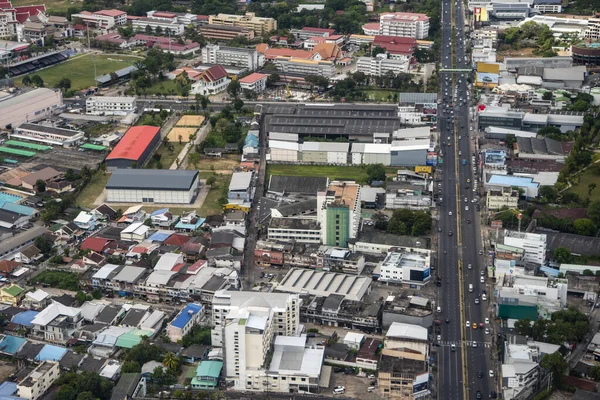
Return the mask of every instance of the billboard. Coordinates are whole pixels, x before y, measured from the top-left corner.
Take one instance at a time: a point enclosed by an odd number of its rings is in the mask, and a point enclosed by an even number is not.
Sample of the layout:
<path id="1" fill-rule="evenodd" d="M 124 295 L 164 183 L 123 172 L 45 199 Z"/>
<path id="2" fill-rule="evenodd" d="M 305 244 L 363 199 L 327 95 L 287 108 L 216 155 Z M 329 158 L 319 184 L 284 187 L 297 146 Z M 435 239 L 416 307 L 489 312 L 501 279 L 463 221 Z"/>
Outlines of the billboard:
<path id="1" fill-rule="evenodd" d="M 499 75 L 497 74 L 492 73 L 478 72 L 477 75 L 477 82 L 480 83 L 490 85 L 498 85 Z"/>
<path id="2" fill-rule="evenodd" d="M 432 167 L 430 166 L 415 166 L 415 173 L 424 173 L 431 174 L 432 172 Z"/>
<path id="3" fill-rule="evenodd" d="M 414 381 L 413 382 L 413 395 L 417 394 L 418 393 L 428 391 L 429 377 L 429 373 L 423 373 L 425 374 L 418 375 L 416 376 Z"/>
<path id="4" fill-rule="evenodd" d="M 426 164 L 428 166 L 432 166 L 437 164 L 437 153 L 435 152 L 429 152 L 427 153 Z"/>

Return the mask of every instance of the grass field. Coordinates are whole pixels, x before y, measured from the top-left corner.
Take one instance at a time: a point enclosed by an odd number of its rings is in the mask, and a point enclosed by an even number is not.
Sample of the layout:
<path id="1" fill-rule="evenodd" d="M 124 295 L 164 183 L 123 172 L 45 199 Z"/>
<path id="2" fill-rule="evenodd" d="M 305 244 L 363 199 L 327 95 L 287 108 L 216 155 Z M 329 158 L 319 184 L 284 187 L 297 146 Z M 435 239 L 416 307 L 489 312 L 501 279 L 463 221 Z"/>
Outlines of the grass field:
<path id="1" fill-rule="evenodd" d="M 67 0 L 46 0 L 42 2 L 37 1 L 33 0 L 13 0 L 12 3 L 13 6 L 25 6 L 41 4 L 45 4 L 47 11 L 51 15 L 55 12 L 66 12 L 69 7 L 76 7 L 81 9 L 82 3 L 77 1 Z"/>
<path id="2" fill-rule="evenodd" d="M 101 171 L 96 172 L 91 180 L 78 195 L 76 203 L 79 207 L 91 209 L 97 207 L 93 204 L 97 198 L 103 191 L 109 178 L 110 178 L 110 174 L 105 174 Z"/>
<path id="3" fill-rule="evenodd" d="M 379 89 L 374 89 L 372 90 L 363 90 L 363 94 L 364 93 L 368 96 L 369 100 L 373 101 L 388 102 L 393 101 L 393 96 L 398 93 L 396 91 Z M 391 94 L 392 98 L 388 98 Z"/>
<path id="4" fill-rule="evenodd" d="M 96 61 L 96 70 L 98 76 L 116 71 L 131 65 L 141 59 L 135 57 L 119 55 L 98 55 L 94 56 L 90 55 L 82 55 L 71 59 L 63 63 L 34 73 L 29 75 L 39 75 L 44 81 L 45 87 L 53 87 L 64 77 L 68 77 L 71 81 L 71 89 L 76 90 L 84 89 L 95 85 L 94 74 L 94 57 Z M 22 86 L 23 75 L 15 80 L 15 86 Z"/>
<path id="5" fill-rule="evenodd" d="M 159 81 L 155 83 L 149 88 L 145 89 L 145 93 L 149 94 L 160 95 L 181 95 L 181 86 L 176 84 L 175 80 L 170 80 L 166 79 L 168 80 Z"/>
<path id="6" fill-rule="evenodd" d="M 365 169 L 359 166 L 333 166 L 311 165 L 275 165 L 269 164 L 266 172 L 267 180 L 270 175 L 305 176 L 320 177 L 328 177 L 332 180 L 338 179 L 353 180 L 360 182 L 365 182 L 367 179 L 367 175 Z M 391 176 L 395 175 L 398 169 L 389 167 L 386 170 L 386 175 Z"/>
<path id="7" fill-rule="evenodd" d="M 206 217 L 207 215 L 220 214 L 222 213 L 222 208 L 219 203 L 219 199 L 224 196 L 227 197 L 227 190 L 231 181 L 231 175 L 223 175 L 217 174 L 217 181 L 211 188 L 203 204 L 198 213 L 201 217 Z"/>
<path id="8" fill-rule="evenodd" d="M 212 175 L 212 171 L 230 171 L 234 168 L 240 164 L 239 155 L 229 155 L 222 158 L 216 158 L 202 157 L 198 163 L 196 168 L 192 165 L 188 163 L 187 169 L 196 169 L 202 172 L 208 172 L 209 176 Z"/>
<path id="9" fill-rule="evenodd" d="M 160 154 L 161 156 L 160 161 L 162 165 L 162 169 L 169 169 L 170 167 L 185 145 L 185 143 L 180 144 L 177 142 L 168 142 L 173 145 L 173 152 L 170 152 L 167 147 L 163 144 L 158 148 L 155 154 Z M 146 165 L 146 168 L 153 169 L 157 167 L 151 158 Z"/>
<path id="10" fill-rule="evenodd" d="M 575 193 L 582 199 L 590 197 L 590 201 L 595 201 L 600 200 L 600 164 L 596 164 L 583 172 L 580 176 L 580 182 L 575 186 L 573 186 L 567 191 Z M 592 191 L 591 198 L 588 194 L 588 185 L 593 183 L 598 186 Z"/>

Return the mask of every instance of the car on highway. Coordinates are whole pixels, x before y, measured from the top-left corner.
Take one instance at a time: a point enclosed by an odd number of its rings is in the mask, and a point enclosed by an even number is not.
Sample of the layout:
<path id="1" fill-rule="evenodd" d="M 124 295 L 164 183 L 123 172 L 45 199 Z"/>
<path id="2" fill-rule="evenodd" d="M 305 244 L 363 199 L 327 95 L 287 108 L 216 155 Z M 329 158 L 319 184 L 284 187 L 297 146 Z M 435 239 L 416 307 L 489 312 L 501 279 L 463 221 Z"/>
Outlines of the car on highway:
<path id="1" fill-rule="evenodd" d="M 470 321 L 466 321 L 466 326 L 469 327 L 470 327 Z"/>
<path id="2" fill-rule="evenodd" d="M 451 351 L 454 351 L 452 352 L 456 351 L 456 347 L 455 344 L 452 344 L 451 347 Z"/>
<path id="3" fill-rule="evenodd" d="M 437 341 L 440 342 L 441 342 L 441 335 L 437 335 Z"/>
<path id="4" fill-rule="evenodd" d="M 485 334 L 488 335 L 490 334 L 490 329 L 488 328 L 485 329 Z"/>
<path id="5" fill-rule="evenodd" d="M 489 370 L 489 377 L 492 378 L 494 377 L 494 372 L 493 370 Z"/>
<path id="6" fill-rule="evenodd" d="M 480 300 L 479 297 L 476 297 L 474 301 L 475 303 L 476 304 L 480 304 Z"/>
<path id="7" fill-rule="evenodd" d="M 450 323 L 450 318 L 446 318 L 445 321 L 446 323 Z"/>
<path id="8" fill-rule="evenodd" d="M 490 398 L 495 399 L 497 398 L 497 393 L 495 391 L 491 391 L 490 394 Z"/>
<path id="9" fill-rule="evenodd" d="M 472 269 L 472 264 L 468 264 L 468 268 L 469 270 Z"/>
<path id="10" fill-rule="evenodd" d="M 485 278 L 482 276 L 480 276 L 480 283 L 485 283 Z"/>
<path id="11" fill-rule="evenodd" d="M 477 342 L 474 341 L 472 344 L 473 349 L 474 348 L 477 348 L 478 347 Z"/>
<path id="12" fill-rule="evenodd" d="M 468 211 L 469 209 L 469 207 L 467 206 L 465 206 L 465 211 Z"/>
<path id="13" fill-rule="evenodd" d="M 483 378 L 483 373 L 482 371 L 478 371 L 477 373 L 477 377 L 479 378 Z"/>
<path id="14" fill-rule="evenodd" d="M 489 318 L 485 318 L 485 324 L 488 325 L 489 325 L 490 321 Z"/>
<path id="15" fill-rule="evenodd" d="M 481 296 L 481 299 L 484 301 L 488 300 L 487 299 L 487 297 L 485 293 L 484 292 Z"/>
<path id="16" fill-rule="evenodd" d="M 464 202 L 468 202 L 468 198 L 466 196 L 464 199 Z"/>
<path id="17" fill-rule="evenodd" d="M 472 329 L 477 329 L 477 323 L 473 323 L 472 325 Z"/>
<path id="18" fill-rule="evenodd" d="M 483 267 L 480 271 L 480 275 L 483 276 L 485 275 L 485 270 Z"/>
<path id="19" fill-rule="evenodd" d="M 448 215 L 451 216 L 452 216 L 452 211 L 449 211 Z"/>
<path id="20" fill-rule="evenodd" d="M 345 390 L 345 387 L 343 386 L 336 386 L 333 390 L 333 394 L 335 395 L 340 394 L 344 394 Z"/>
<path id="21" fill-rule="evenodd" d="M 482 395 L 480 391 L 477 391 L 476 394 L 476 399 L 482 399 Z"/>

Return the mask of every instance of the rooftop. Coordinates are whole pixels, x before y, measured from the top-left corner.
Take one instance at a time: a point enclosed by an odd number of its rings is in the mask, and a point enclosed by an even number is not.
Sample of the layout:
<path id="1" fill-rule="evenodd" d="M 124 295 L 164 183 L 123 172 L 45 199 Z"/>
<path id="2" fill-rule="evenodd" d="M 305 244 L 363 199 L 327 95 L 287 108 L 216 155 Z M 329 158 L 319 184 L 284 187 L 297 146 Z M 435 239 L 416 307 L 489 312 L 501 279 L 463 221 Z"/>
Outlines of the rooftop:
<path id="1" fill-rule="evenodd" d="M 202 311 L 202 306 L 198 304 L 188 303 L 185 308 L 181 310 L 181 311 L 171 323 L 171 325 L 177 328 L 183 329 L 195 315 Z"/>
<path id="2" fill-rule="evenodd" d="M 277 289 L 278 291 L 294 293 L 306 293 L 325 297 L 331 294 L 337 294 L 342 295 L 348 300 L 360 301 L 368 290 L 370 283 L 370 278 L 353 275 L 338 273 L 293 268 L 285 275 Z"/>
<path id="3" fill-rule="evenodd" d="M 135 189 L 176 190 L 190 190 L 193 184 L 197 179 L 199 172 L 191 170 L 169 170 L 147 169 L 119 169 L 113 172 L 106 186 L 107 189 Z"/>
<path id="4" fill-rule="evenodd" d="M 408 324 L 396 322 L 393 322 L 386 334 L 386 338 L 403 339 L 423 341 L 427 341 L 427 329 L 417 325 Z"/>

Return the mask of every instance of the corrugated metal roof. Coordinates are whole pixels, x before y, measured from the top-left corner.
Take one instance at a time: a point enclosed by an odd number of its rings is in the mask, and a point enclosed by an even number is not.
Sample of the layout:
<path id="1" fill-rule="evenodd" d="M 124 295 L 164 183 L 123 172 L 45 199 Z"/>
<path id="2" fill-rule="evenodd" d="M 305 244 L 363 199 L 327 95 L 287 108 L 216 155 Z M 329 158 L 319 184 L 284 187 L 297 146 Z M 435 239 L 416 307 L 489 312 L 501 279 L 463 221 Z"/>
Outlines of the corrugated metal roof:
<path id="1" fill-rule="evenodd" d="M 145 189 L 168 190 L 189 190 L 197 179 L 199 172 L 191 170 L 166 170 L 144 169 L 119 169 L 114 171 L 106 185 L 106 189 Z"/>
<path id="2" fill-rule="evenodd" d="M 160 128 L 152 126 L 137 126 L 130 128 L 110 154 L 107 156 L 107 160 L 118 159 L 128 159 L 133 161 L 137 161 L 151 143 L 155 137 L 159 134 Z"/>

